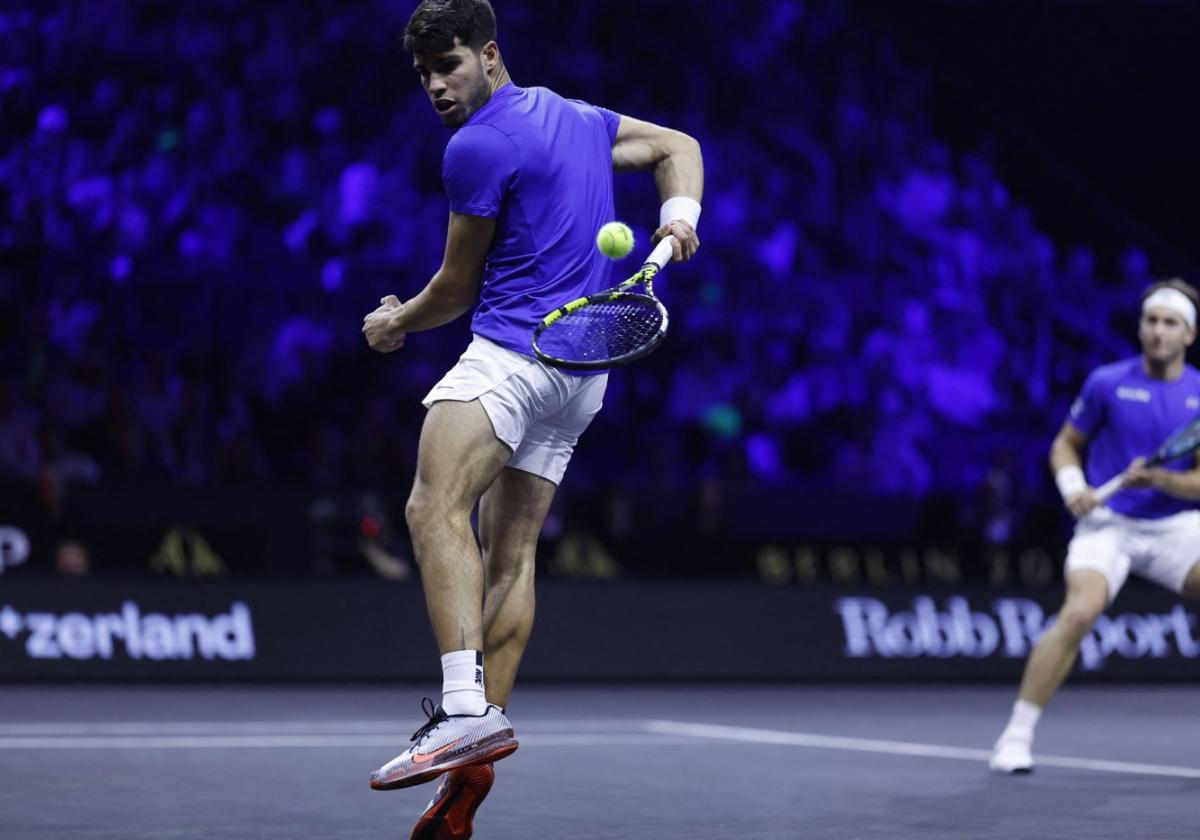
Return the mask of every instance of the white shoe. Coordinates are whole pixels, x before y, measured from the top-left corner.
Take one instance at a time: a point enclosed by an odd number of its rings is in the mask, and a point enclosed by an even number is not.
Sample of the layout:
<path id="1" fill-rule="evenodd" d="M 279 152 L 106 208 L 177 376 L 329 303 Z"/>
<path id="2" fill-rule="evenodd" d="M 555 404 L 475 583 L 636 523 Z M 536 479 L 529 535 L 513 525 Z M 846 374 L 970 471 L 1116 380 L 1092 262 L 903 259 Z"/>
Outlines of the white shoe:
<path id="1" fill-rule="evenodd" d="M 1000 737 L 996 743 L 988 766 L 993 772 L 1007 774 L 1027 774 L 1032 772 L 1034 764 L 1031 751 L 1032 738 L 1028 736 L 1015 735 L 1006 731 Z"/>
<path id="2" fill-rule="evenodd" d="M 425 697 L 422 707 L 429 719 L 412 737 L 413 745 L 394 759 L 371 774 L 370 787 L 376 790 L 387 790 L 412 786 L 429 781 L 450 770 L 481 764 L 488 764 L 506 757 L 518 748 L 511 724 L 498 706 L 489 704 L 482 715 L 447 715 L 440 705 Z"/>

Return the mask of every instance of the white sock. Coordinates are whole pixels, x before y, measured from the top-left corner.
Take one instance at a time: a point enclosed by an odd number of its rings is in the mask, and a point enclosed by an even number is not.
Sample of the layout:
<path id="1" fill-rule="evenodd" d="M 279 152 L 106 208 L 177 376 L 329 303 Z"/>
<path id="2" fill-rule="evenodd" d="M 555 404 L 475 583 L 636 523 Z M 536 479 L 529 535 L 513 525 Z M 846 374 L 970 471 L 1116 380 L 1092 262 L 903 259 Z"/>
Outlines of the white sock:
<path id="1" fill-rule="evenodd" d="M 1018 699 L 1014 704 L 1012 714 L 1004 734 L 1031 738 L 1042 711 L 1041 707 L 1027 701 Z"/>
<path id="2" fill-rule="evenodd" d="M 447 715 L 481 715 L 486 711 L 487 707 L 484 685 L 482 652 L 473 650 L 461 650 L 448 653 L 441 657 L 443 673 L 443 693 L 442 707 Z"/>

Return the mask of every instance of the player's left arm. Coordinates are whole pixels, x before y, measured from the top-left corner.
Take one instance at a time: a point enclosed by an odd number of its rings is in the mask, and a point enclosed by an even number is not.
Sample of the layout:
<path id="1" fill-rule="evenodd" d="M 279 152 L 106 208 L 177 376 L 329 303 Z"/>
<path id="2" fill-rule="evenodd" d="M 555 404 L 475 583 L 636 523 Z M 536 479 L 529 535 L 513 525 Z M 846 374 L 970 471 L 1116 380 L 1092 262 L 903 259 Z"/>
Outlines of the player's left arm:
<path id="1" fill-rule="evenodd" d="M 699 142 L 685 133 L 622 115 L 612 147 L 613 168 L 618 172 L 653 170 L 660 198 L 664 202 L 659 226 L 652 239 L 655 244 L 669 234 L 676 238 L 673 259 L 686 260 L 695 255 L 700 243 L 695 231 L 704 184 L 703 158 Z"/>
<path id="2" fill-rule="evenodd" d="M 469 310 L 476 302 L 487 257 L 495 233 L 496 219 L 451 212 L 449 221 L 445 252 L 442 265 L 422 290 L 415 296 L 402 304 L 394 294 L 383 298 L 379 307 L 364 318 L 363 332 L 370 346 L 380 352 L 390 352 L 402 346 L 405 334 L 437 327 L 456 319 Z"/>
<path id="3" fill-rule="evenodd" d="M 1129 487 L 1152 488 L 1171 496 L 1188 501 L 1200 501 L 1200 453 L 1196 458 L 1189 470 L 1183 471 L 1169 470 L 1161 467 L 1145 468 L 1143 458 L 1138 458 L 1133 461 L 1127 471 L 1123 486 Z"/>

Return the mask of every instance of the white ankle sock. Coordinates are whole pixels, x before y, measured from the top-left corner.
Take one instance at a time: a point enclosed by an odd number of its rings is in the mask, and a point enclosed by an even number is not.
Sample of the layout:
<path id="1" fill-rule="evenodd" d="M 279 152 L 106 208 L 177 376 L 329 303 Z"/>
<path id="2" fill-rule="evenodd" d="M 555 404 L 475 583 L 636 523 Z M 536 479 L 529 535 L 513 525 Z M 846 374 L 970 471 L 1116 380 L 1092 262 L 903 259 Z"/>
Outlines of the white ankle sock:
<path id="1" fill-rule="evenodd" d="M 1041 707 L 1029 702 L 1018 699 L 1014 704 L 1009 722 L 1005 730 L 1006 734 L 1021 735 L 1027 737 L 1031 737 L 1042 712 Z"/>
<path id="2" fill-rule="evenodd" d="M 482 715 L 487 708 L 483 674 L 483 652 L 472 650 L 460 650 L 444 654 L 441 658 L 443 673 L 443 693 L 442 707 L 447 715 Z"/>

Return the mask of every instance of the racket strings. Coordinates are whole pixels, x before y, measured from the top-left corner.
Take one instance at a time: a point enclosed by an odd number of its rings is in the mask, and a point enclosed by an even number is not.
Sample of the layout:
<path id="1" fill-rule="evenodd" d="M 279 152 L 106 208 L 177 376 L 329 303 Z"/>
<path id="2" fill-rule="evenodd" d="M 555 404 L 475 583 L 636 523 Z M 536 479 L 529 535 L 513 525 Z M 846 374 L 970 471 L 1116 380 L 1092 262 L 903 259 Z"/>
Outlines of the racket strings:
<path id="1" fill-rule="evenodd" d="M 588 362 L 619 358 L 630 354 L 658 339 L 663 325 L 662 311 L 650 301 L 639 299 L 619 300 L 592 303 L 562 317 L 549 326 L 538 339 L 539 349 L 548 356 L 568 361 Z"/>

